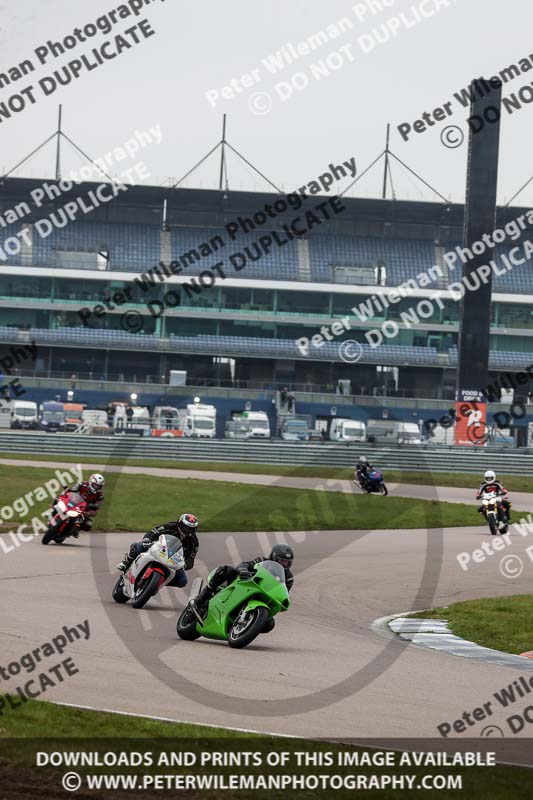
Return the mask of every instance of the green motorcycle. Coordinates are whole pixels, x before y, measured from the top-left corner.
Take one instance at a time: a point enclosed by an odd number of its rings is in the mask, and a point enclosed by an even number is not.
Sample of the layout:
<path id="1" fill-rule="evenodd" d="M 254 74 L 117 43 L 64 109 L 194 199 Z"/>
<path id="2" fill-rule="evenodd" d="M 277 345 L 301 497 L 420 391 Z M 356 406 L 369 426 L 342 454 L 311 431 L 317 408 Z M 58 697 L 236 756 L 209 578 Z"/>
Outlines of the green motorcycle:
<path id="1" fill-rule="evenodd" d="M 239 576 L 229 585 L 218 592 L 209 602 L 206 617 L 200 622 L 191 606 L 187 605 L 177 621 L 177 634 L 181 639 L 194 640 L 202 636 L 212 639 L 226 640 L 231 648 L 244 648 L 249 644 L 262 632 L 269 621 L 278 613 L 287 610 L 290 604 L 284 569 L 277 562 L 266 560 L 255 565 L 254 570 L 248 577 Z"/>

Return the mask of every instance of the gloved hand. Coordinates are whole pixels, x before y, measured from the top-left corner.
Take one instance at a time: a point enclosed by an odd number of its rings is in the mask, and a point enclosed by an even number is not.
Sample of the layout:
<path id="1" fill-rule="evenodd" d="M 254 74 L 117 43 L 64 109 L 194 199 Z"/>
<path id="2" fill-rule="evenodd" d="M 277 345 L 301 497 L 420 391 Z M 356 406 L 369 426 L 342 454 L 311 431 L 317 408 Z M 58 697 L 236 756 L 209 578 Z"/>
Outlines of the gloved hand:
<path id="1" fill-rule="evenodd" d="M 251 578 L 252 574 L 248 568 L 243 567 L 238 570 L 238 577 L 245 580 Z"/>

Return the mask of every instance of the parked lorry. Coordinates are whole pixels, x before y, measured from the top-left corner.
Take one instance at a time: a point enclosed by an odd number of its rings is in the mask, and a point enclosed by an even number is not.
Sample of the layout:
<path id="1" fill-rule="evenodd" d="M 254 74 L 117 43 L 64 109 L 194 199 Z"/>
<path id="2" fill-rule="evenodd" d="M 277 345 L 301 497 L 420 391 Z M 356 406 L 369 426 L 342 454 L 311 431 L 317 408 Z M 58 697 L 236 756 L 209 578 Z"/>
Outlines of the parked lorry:
<path id="1" fill-rule="evenodd" d="M 38 408 L 36 402 L 15 400 L 10 405 L 10 427 L 13 429 L 36 429 L 39 427 L 38 420 Z"/>
<path id="2" fill-rule="evenodd" d="M 63 406 L 66 413 L 65 422 L 65 431 L 73 431 L 83 422 L 83 412 L 85 408 L 85 404 L 73 403 L 64 403 Z"/>
<path id="3" fill-rule="evenodd" d="M 216 433 L 216 410 L 215 406 L 205 404 L 196 403 L 189 404 L 183 409 L 179 409 L 179 428 L 185 437 L 200 438 L 214 438 Z"/>
<path id="4" fill-rule="evenodd" d="M 65 430 L 66 413 L 62 403 L 54 401 L 48 401 L 41 404 L 39 420 L 39 426 L 43 431 L 56 432 Z"/>
<path id="5" fill-rule="evenodd" d="M 415 423 L 384 419 L 375 420 L 369 419 L 366 426 L 366 431 L 367 441 L 388 444 L 406 444 L 417 445 L 422 443 L 421 435 L 419 425 Z"/>

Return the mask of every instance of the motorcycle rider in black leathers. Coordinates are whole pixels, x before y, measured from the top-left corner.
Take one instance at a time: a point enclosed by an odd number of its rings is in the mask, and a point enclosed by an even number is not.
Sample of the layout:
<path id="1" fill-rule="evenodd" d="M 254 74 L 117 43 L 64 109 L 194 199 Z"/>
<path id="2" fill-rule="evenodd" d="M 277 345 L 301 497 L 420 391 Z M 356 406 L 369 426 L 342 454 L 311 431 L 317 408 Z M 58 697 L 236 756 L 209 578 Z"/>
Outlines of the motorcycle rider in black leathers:
<path id="1" fill-rule="evenodd" d="M 289 592 L 294 584 L 294 578 L 291 568 L 293 563 L 294 555 L 292 548 L 285 544 L 278 544 L 273 546 L 268 557 L 260 556 L 249 561 L 240 562 L 236 567 L 228 565 L 218 567 L 206 585 L 197 596 L 190 601 L 190 605 L 198 618 L 202 620 L 209 602 L 221 587 L 229 585 L 239 577 L 245 578 L 250 577 L 256 564 L 269 560 L 279 563 L 284 569 L 287 588 Z M 273 618 L 267 622 L 262 633 L 270 632 L 276 626 Z"/>
<path id="2" fill-rule="evenodd" d="M 364 490 L 366 487 L 369 473 L 375 468 L 370 464 L 365 456 L 360 456 L 357 463 L 356 468 L 356 479 L 359 483 Z"/>
<path id="3" fill-rule="evenodd" d="M 182 543 L 185 563 L 184 570 L 178 570 L 173 579 L 168 585 L 184 588 L 187 584 L 187 577 L 184 572 L 193 568 L 196 555 L 199 549 L 199 541 L 197 536 L 198 520 L 196 516 L 187 513 L 181 515 L 177 521 L 169 522 L 156 526 L 146 533 L 142 541 L 133 543 L 121 562 L 116 565 L 118 571 L 126 573 L 136 558 L 142 553 L 149 549 L 152 544 L 157 541 L 162 534 L 176 536 Z"/>

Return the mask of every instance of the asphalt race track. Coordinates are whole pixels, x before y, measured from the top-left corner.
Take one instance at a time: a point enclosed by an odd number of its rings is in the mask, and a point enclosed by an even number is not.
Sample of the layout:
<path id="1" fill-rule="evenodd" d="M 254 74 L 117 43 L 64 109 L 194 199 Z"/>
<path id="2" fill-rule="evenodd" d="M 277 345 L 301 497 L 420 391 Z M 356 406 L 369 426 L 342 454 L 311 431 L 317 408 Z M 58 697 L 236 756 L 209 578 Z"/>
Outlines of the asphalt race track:
<path id="1" fill-rule="evenodd" d="M 492 699 L 492 694 L 520 676 L 519 671 L 439 653 L 396 640 L 372 623 L 386 615 L 442 605 L 469 598 L 530 592 L 533 581 L 533 557 L 526 554 L 530 539 L 514 534 L 510 546 L 463 571 L 456 560 L 457 553 L 475 550 L 488 537 L 485 527 L 436 530 L 332 531 L 293 533 L 283 537 L 295 545 L 297 556 L 291 610 L 277 618 L 276 628 L 243 651 L 231 650 L 226 644 L 206 641 L 186 642 L 176 639 L 175 621 L 188 596 L 186 590 L 166 589 L 141 611 L 113 603 L 110 592 L 117 576 L 113 568 L 135 536 L 117 533 L 83 535 L 76 543 L 43 547 L 38 537 L 1 556 L 0 603 L 9 612 L 0 623 L 1 667 L 59 635 L 63 627 L 89 621 L 91 638 L 69 643 L 63 655 L 46 658 L 34 672 L 1 682 L 1 691 L 9 692 L 65 658 L 72 657 L 79 672 L 48 690 L 43 699 L 186 721 L 299 736 L 355 738 L 435 737 L 438 724 L 455 720 Z M 275 534 L 253 533 L 202 533 L 201 558 L 191 576 L 205 575 L 212 566 L 252 557 L 275 542 Z M 394 494 L 472 502 L 472 490 L 402 486 Z M 522 709 L 517 706 L 510 711 L 492 704 L 493 714 L 469 727 L 463 736 L 480 736 L 488 724 L 507 730 L 505 717 Z M 331 482 L 331 487 L 315 479 L 267 477 L 274 484 L 351 490 L 348 482 Z M 515 578 L 506 577 L 500 569 L 502 558 L 520 555 L 524 571 Z M 514 494 L 515 506 L 528 510 L 530 496 Z M 229 480 L 245 479 L 257 484 L 261 477 L 228 475 Z M 197 473 L 206 479 L 221 479 L 220 475 Z M 526 723 L 521 735 L 532 735 Z M 143 469 L 117 467 L 129 472 Z"/>

